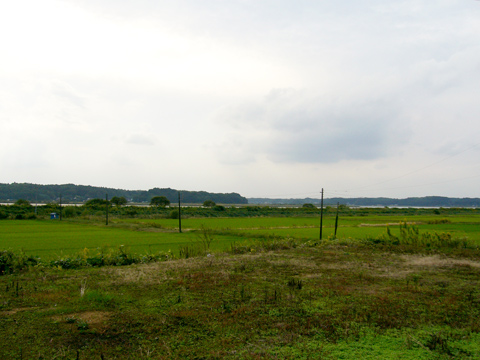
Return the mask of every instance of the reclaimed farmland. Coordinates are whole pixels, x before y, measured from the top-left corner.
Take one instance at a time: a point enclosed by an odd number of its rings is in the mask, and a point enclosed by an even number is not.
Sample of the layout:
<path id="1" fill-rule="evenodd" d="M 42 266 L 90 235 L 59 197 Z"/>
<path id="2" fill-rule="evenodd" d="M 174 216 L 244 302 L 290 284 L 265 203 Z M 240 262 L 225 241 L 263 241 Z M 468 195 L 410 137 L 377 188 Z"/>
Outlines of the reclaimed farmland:
<path id="1" fill-rule="evenodd" d="M 315 216 L 195 217 L 182 219 L 182 233 L 178 233 L 178 220 L 150 216 L 133 218 L 113 216 L 107 227 L 101 216 L 58 220 L 0 220 L 0 248 L 13 250 L 0 252 L 0 266 L 12 271 L 0 276 L 0 359 L 167 359 L 194 358 L 223 359 L 337 359 L 341 358 L 402 359 L 476 359 L 480 357 L 480 216 L 472 211 L 453 210 L 440 214 L 373 214 L 341 217 L 337 237 L 333 236 L 334 216 L 324 218 L 324 240 L 319 240 L 319 218 Z M 162 257 L 140 257 L 140 263 L 98 259 L 98 253 L 107 254 L 110 249 L 125 260 L 136 259 L 134 254 L 167 253 Z M 42 261 L 17 267 L 26 258 L 24 254 L 40 257 Z M 13 261 L 13 267 L 8 268 L 9 259 Z"/>

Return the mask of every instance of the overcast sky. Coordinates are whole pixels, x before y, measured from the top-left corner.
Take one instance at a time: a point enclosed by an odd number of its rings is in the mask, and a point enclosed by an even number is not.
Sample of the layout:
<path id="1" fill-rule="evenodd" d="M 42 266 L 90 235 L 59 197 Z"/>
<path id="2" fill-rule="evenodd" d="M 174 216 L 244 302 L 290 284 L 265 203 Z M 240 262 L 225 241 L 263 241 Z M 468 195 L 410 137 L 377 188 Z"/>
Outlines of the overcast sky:
<path id="1" fill-rule="evenodd" d="M 480 197 L 480 2 L 472 0 L 336 0 L 174 0 L 14 0 L 0 3 L 0 183 L 25 182 L 44 184 L 69 183 L 129 189 L 170 188 L 216 192 L 237 192 L 246 197 L 319 197 L 323 187 L 326 197 L 398 197 L 425 196 Z"/>

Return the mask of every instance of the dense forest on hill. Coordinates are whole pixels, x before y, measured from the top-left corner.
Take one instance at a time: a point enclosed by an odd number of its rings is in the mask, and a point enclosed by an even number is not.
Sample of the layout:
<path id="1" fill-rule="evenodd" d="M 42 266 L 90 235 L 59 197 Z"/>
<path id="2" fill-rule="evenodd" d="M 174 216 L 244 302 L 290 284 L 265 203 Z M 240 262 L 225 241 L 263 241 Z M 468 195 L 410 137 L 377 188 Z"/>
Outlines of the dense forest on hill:
<path id="1" fill-rule="evenodd" d="M 168 188 L 155 188 L 148 190 L 128 190 L 70 184 L 56 185 L 43 185 L 24 183 L 0 184 L 0 201 L 5 202 L 11 202 L 21 199 L 25 199 L 31 202 L 40 202 L 45 203 L 59 200 L 60 196 L 62 197 L 62 202 L 73 202 L 78 203 L 87 201 L 88 199 L 101 198 L 105 198 L 106 194 L 111 198 L 115 196 L 120 197 L 124 197 L 130 202 L 139 203 L 150 202 L 151 198 L 157 196 L 165 196 L 172 202 L 177 202 L 179 190 Z M 182 202 L 200 204 L 207 200 L 211 200 L 217 203 L 224 204 L 247 204 L 247 199 L 236 193 L 211 193 L 204 191 L 187 191 L 181 190 L 181 198 Z"/>
<path id="2" fill-rule="evenodd" d="M 334 205 L 338 203 L 351 206 L 377 206 L 400 207 L 408 207 L 412 206 L 417 207 L 480 207 L 480 198 L 453 198 L 437 196 L 428 196 L 424 197 L 411 197 L 403 199 L 387 198 L 328 198 L 324 199 L 324 205 Z M 314 198 L 294 199 L 279 199 L 257 198 L 248 198 L 248 202 L 251 204 L 280 205 L 299 205 L 307 203 L 318 205 L 321 203 L 321 199 Z"/>
<path id="3" fill-rule="evenodd" d="M 124 197 L 131 203 L 149 203 L 154 196 L 165 196 L 173 203 L 178 201 L 178 190 L 169 188 L 155 188 L 147 190 L 129 190 L 71 184 L 55 185 L 42 185 L 26 183 L 16 183 L 6 184 L 0 183 L 0 202 L 13 202 L 19 199 L 25 199 L 31 202 L 45 203 L 59 201 L 60 195 L 63 203 L 81 203 L 90 199 L 105 198 L 106 194 L 111 198 L 115 196 Z M 324 198 L 324 205 L 334 205 L 338 204 L 353 206 L 413 207 L 480 207 L 480 198 L 454 198 L 438 196 L 428 196 L 424 197 L 412 197 L 401 199 L 380 197 L 376 198 Z M 246 198 L 237 193 L 211 193 L 204 191 L 190 191 L 180 190 L 182 203 L 201 204 L 208 199 L 220 204 L 246 204 L 269 205 L 302 205 L 307 203 L 320 205 L 321 200 L 317 198 L 289 199 Z"/>

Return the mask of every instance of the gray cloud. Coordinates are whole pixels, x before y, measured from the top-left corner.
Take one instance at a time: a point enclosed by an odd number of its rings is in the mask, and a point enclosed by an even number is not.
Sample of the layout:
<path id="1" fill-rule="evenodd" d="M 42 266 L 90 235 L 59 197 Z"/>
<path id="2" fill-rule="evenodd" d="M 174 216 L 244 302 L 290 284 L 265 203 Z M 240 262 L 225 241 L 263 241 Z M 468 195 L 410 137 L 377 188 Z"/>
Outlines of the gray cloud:
<path id="1" fill-rule="evenodd" d="M 221 159 L 227 163 L 230 155 L 236 164 L 239 153 L 244 153 L 243 160 L 248 163 L 262 155 L 275 162 L 310 163 L 328 163 L 346 160 L 366 160 L 384 157 L 399 145 L 406 142 L 409 132 L 400 122 L 398 107 L 390 101 L 367 99 L 360 101 L 343 101 L 310 95 L 304 91 L 284 90 L 274 90 L 260 102 L 227 109 L 218 118 L 229 127 L 232 141 L 223 143 Z"/>

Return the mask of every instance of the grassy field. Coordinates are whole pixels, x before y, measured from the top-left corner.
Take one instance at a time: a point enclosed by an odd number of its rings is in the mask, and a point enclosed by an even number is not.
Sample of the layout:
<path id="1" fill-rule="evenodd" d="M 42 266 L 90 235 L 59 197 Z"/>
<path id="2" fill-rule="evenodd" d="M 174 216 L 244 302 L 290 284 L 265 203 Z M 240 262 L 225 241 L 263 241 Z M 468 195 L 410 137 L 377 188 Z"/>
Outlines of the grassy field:
<path id="1" fill-rule="evenodd" d="M 34 268 L 25 273 L 0 277 L 0 358 L 5 359 L 355 359 L 476 359 L 480 357 L 480 292 L 479 288 L 480 264 L 478 251 L 455 256 L 407 251 L 388 251 L 383 247 L 360 246 L 355 242 L 344 241 L 320 246 L 294 248 L 237 255 L 223 254 L 140 265 L 69 270 Z"/>
<path id="2" fill-rule="evenodd" d="M 341 218 L 337 238 L 318 242 L 319 218 L 228 218 L 185 219 L 182 223 L 183 233 L 176 232 L 177 221 L 165 219 L 113 219 L 108 227 L 101 223 L 73 221 L 0 221 L 0 249 L 9 248 L 50 259 L 84 253 L 86 248 L 93 252 L 106 247 L 116 248 L 123 245 L 138 253 L 171 250 L 177 255 L 166 261 L 126 266 L 85 267 L 74 270 L 66 270 L 40 263 L 0 278 L 0 359 L 390 359 L 480 359 L 480 231 L 480 218 L 472 216 L 435 217 L 431 216 L 369 216 Z M 386 231 L 387 224 L 397 224 L 404 221 L 417 224 L 405 228 L 413 238 L 418 228 L 419 234 L 449 232 L 453 238 L 469 238 L 469 243 L 446 241 L 435 243 L 389 241 L 401 236 L 399 225 L 390 225 L 394 237 L 377 241 Z M 205 234 L 212 237 L 211 250 L 186 259 L 180 250 L 186 246 L 198 245 Z M 335 218 L 325 218 L 324 238 L 332 234 Z"/>
<path id="3" fill-rule="evenodd" d="M 134 227 L 128 226 L 92 224 L 61 221 L 42 221 L 28 220 L 20 221 L 9 220 L 0 222 L 0 249 L 23 250 L 26 254 L 38 256 L 45 259 L 52 259 L 64 256 L 71 256 L 87 249 L 93 252 L 110 248 L 117 248 L 122 245 L 128 247 L 129 251 L 141 253 L 164 251 L 173 251 L 177 254 L 180 247 L 191 244 L 196 241 L 197 234 L 188 230 L 182 233 L 169 231 L 149 225 Z M 216 236 L 216 241 L 212 243 L 212 250 L 223 250 L 237 238 L 227 236 Z"/>
<path id="4" fill-rule="evenodd" d="M 178 252 L 181 247 L 191 245 L 197 241 L 200 229 L 211 229 L 215 235 L 210 249 L 220 251 L 228 249 L 231 243 L 252 239 L 272 236 L 307 240 L 319 238 L 319 218 L 260 217 L 259 218 L 221 218 L 183 219 L 182 224 L 183 233 L 178 233 L 178 220 L 164 219 L 112 219 L 108 227 L 103 223 L 68 221 L 4 220 L 0 222 L 0 249 L 24 250 L 25 253 L 47 259 L 51 259 L 78 253 L 86 248 L 92 251 L 108 248 L 117 248 L 122 245 L 127 246 L 131 252 L 142 253 L 164 251 Z M 465 237 L 480 244 L 480 216 L 453 216 L 440 218 L 432 216 L 369 216 L 367 217 L 350 217 L 340 218 L 337 233 L 337 238 L 346 238 L 361 239 L 369 237 L 377 237 L 385 233 L 388 223 L 394 234 L 398 233 L 398 223 L 404 221 L 417 224 L 420 231 L 450 232 L 454 237 Z M 335 217 L 326 217 L 323 222 L 323 238 L 328 238 L 334 235 Z"/>

